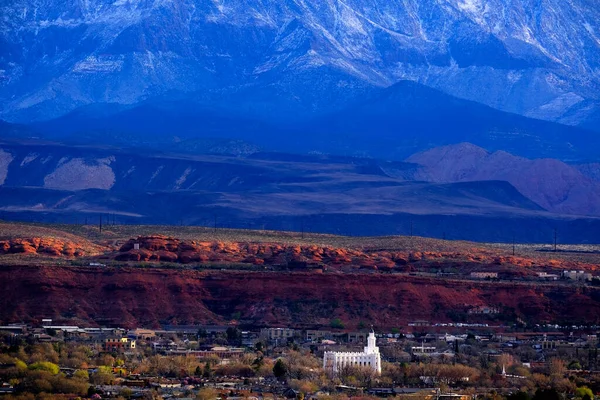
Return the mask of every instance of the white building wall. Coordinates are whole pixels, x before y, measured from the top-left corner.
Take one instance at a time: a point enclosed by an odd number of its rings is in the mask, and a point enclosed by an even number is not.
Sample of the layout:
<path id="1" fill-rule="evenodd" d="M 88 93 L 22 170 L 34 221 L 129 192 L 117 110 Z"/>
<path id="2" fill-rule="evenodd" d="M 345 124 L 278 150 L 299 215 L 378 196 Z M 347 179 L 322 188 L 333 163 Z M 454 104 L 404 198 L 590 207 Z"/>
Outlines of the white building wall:
<path id="1" fill-rule="evenodd" d="M 373 371 L 379 374 L 381 373 L 381 359 L 379 349 L 376 345 L 376 339 L 374 334 L 372 331 L 368 338 L 368 345 L 364 348 L 364 352 L 325 352 L 323 364 L 324 369 L 335 374 L 337 373 L 346 367 L 369 367 L 373 369 Z"/>

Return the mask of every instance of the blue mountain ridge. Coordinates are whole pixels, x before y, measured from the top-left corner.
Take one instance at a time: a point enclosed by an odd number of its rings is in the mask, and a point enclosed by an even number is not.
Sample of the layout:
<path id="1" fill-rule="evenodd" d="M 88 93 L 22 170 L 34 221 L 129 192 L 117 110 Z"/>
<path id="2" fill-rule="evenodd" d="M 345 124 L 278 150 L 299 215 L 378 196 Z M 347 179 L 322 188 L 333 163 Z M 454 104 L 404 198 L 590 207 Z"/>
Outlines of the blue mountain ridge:
<path id="1" fill-rule="evenodd" d="M 154 99 L 176 100 L 178 96 L 195 93 L 217 94 L 243 92 L 252 97 L 253 88 L 263 90 L 265 81 L 291 89 L 281 95 L 283 103 L 298 99 L 308 111 L 328 107 L 325 99 L 310 96 L 305 77 L 329 69 L 345 77 L 345 82 L 335 94 L 336 102 L 348 104 L 361 96 L 362 86 L 387 87 L 403 80 L 412 80 L 455 96 L 521 115 L 594 128 L 600 102 L 600 6 L 593 0 L 515 0 L 409 0 L 404 2 L 383 0 L 288 0 L 276 1 L 242 0 L 94 0 L 84 1 L 16 0 L 0 4 L 0 99 L 0 118 L 14 122 L 32 122 L 60 117 L 80 107 L 101 103 L 115 103 L 129 107 Z"/>

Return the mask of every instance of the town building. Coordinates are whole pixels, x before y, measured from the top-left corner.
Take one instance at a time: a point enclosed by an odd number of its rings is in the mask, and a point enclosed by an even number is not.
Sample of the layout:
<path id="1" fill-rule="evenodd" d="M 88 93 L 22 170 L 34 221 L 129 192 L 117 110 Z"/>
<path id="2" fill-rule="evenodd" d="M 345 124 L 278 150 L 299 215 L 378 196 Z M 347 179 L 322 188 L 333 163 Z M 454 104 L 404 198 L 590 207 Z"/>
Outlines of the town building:
<path id="1" fill-rule="evenodd" d="M 104 344 L 104 351 L 109 352 L 118 352 L 133 349 L 135 349 L 136 345 L 136 341 L 130 339 L 126 337 L 110 337 L 105 339 Z"/>
<path id="2" fill-rule="evenodd" d="M 306 333 L 306 340 L 309 341 L 315 342 L 322 339 L 330 339 L 333 337 L 333 333 L 331 331 L 319 330 L 307 330 Z"/>
<path id="3" fill-rule="evenodd" d="M 27 326 L 22 324 L 9 324 L 11 325 L 0 326 L 0 332 L 5 332 L 14 334 L 19 335 L 25 334 L 27 331 Z"/>
<path id="4" fill-rule="evenodd" d="M 240 348 L 218 346 L 214 346 L 209 349 L 203 350 L 180 350 L 176 349 L 174 350 L 170 350 L 166 352 L 167 355 L 190 356 L 194 356 L 203 359 L 210 357 L 216 357 L 222 360 L 225 360 L 242 357 L 246 349 Z"/>
<path id="5" fill-rule="evenodd" d="M 431 323 L 429 321 L 421 320 L 416 320 L 416 321 L 409 323 L 408 326 L 415 327 L 427 327 L 431 326 Z"/>
<path id="6" fill-rule="evenodd" d="M 540 279 L 549 280 L 558 280 L 559 276 L 556 274 L 550 274 L 546 272 L 538 272 L 538 276 Z"/>
<path id="7" fill-rule="evenodd" d="M 129 331 L 127 336 L 132 339 L 141 340 L 152 340 L 156 338 L 156 332 L 153 330 L 137 328 L 137 329 Z"/>
<path id="8" fill-rule="evenodd" d="M 292 338 L 296 335 L 296 331 L 294 329 L 286 328 L 265 328 L 261 329 L 260 336 L 270 341 L 276 341 L 287 340 L 288 338 Z"/>
<path id="9" fill-rule="evenodd" d="M 471 308 L 466 312 L 469 314 L 499 314 L 500 310 L 499 309 L 495 307 L 481 306 L 476 306 Z"/>
<path id="10" fill-rule="evenodd" d="M 585 281 L 592 280 L 592 276 L 593 277 L 591 273 L 586 273 L 585 271 L 581 270 L 578 271 L 574 270 L 569 271 L 565 270 L 562 275 L 563 277 L 564 278 L 572 280 Z"/>
<path id="11" fill-rule="evenodd" d="M 152 347 L 155 352 L 164 352 L 178 349 L 178 346 L 174 341 L 165 339 L 155 342 L 152 343 Z"/>
<path id="12" fill-rule="evenodd" d="M 347 342 L 350 343 L 362 343 L 366 342 L 368 334 L 365 332 L 348 332 L 347 335 Z"/>
<path id="13" fill-rule="evenodd" d="M 424 344 L 420 345 L 422 346 L 415 346 L 411 347 L 411 350 L 414 355 L 427 355 L 432 354 L 437 352 L 437 348 L 433 346 L 424 346 Z"/>
<path id="14" fill-rule="evenodd" d="M 496 272 L 471 272 L 470 277 L 476 279 L 497 279 L 498 277 L 498 273 Z"/>
<path id="15" fill-rule="evenodd" d="M 376 338 L 374 332 L 371 332 L 367 340 L 367 346 L 365 347 L 363 352 L 335 352 L 329 351 L 324 353 L 324 358 L 323 365 L 325 370 L 333 374 L 337 374 L 341 370 L 346 367 L 366 367 L 370 368 L 375 372 L 379 374 L 381 373 L 381 358 L 378 347 L 376 345 Z"/>

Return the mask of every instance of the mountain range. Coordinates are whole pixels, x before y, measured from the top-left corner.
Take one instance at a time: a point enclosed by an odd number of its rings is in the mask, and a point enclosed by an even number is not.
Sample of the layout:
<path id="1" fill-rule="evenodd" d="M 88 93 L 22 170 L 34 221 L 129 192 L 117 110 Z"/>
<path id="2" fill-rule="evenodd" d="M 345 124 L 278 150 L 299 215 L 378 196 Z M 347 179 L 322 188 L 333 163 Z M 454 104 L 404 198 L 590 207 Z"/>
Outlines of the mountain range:
<path id="1" fill-rule="evenodd" d="M 171 101 L 183 99 L 249 114 L 252 118 L 272 120 L 289 115 L 310 116 L 345 109 L 365 93 L 406 80 L 420 83 L 451 95 L 524 116 L 598 129 L 600 74 L 600 7 L 592 0 L 492 0 L 413 0 L 401 1 L 367 0 L 284 0 L 275 2 L 258 0 L 70 0 L 55 2 L 44 0 L 17 0 L 0 4 L 0 100 L 0 118 L 14 122 L 29 122 L 53 119 L 85 106 L 115 104 L 119 107 L 131 107 L 147 101 Z"/>

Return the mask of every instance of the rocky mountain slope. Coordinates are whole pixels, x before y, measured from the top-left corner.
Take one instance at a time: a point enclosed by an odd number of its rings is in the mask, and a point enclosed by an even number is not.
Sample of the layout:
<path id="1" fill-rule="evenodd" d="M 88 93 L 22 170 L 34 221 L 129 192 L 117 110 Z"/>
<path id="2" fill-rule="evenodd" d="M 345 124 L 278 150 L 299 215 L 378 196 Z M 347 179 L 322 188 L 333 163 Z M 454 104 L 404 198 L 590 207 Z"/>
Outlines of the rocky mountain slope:
<path id="1" fill-rule="evenodd" d="M 0 8 L 0 96 L 3 106 L 1 118 L 28 122 L 57 116 L 84 105 L 99 103 L 135 104 L 146 98 L 193 92 L 210 103 L 241 93 L 254 101 L 262 97 L 256 93 L 278 93 L 277 101 L 301 98 L 306 112 L 326 104 L 307 94 L 309 88 L 320 95 L 336 87 L 336 98 L 352 102 L 366 86 L 387 86 L 403 79 L 418 81 L 452 94 L 511 112 L 574 124 L 585 123 L 588 117 L 597 115 L 600 53 L 600 8 L 591 0 L 506 1 L 438 0 L 394 2 L 379 0 L 312 1 L 296 0 L 265 2 L 254 0 L 219 1 L 215 0 L 152 1 L 142 0 L 104 0 L 52 2 L 45 0 L 21 0 L 3 3 Z M 254 112 L 265 114 L 273 96 L 266 96 Z"/>

